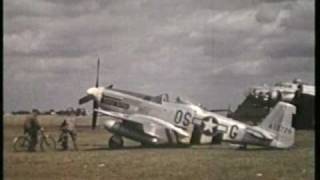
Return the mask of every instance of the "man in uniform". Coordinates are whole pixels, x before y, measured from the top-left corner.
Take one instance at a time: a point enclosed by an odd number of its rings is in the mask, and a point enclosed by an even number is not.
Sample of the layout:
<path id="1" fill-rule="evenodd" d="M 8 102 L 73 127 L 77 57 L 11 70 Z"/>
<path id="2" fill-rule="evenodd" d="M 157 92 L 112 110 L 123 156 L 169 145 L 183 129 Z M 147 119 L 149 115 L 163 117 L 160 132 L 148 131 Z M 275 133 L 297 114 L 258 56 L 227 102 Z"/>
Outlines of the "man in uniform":
<path id="1" fill-rule="evenodd" d="M 38 142 L 38 131 L 43 131 L 43 129 L 41 126 L 37 117 L 38 117 L 38 112 L 35 110 L 33 110 L 31 115 L 26 117 L 25 121 L 24 122 L 24 134 L 28 134 L 30 138 L 30 142 L 28 150 L 34 152 L 37 144 Z"/>
<path id="2" fill-rule="evenodd" d="M 76 127 L 75 129 L 76 123 L 76 113 L 72 110 L 70 110 L 68 114 L 68 116 L 63 122 L 60 126 L 61 132 L 60 140 L 63 135 L 63 133 L 66 133 L 71 136 L 71 138 L 73 142 L 73 146 L 75 150 L 79 150 L 78 149 L 76 141 L 77 137 Z"/>

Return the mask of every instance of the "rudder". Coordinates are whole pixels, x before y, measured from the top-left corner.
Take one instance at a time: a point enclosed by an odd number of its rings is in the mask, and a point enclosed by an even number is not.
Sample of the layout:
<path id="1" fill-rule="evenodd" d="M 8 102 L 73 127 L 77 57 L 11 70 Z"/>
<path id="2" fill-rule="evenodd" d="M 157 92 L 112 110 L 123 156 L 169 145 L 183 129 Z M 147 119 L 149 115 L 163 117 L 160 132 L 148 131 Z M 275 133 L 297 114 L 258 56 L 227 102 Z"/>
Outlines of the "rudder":
<path id="1" fill-rule="evenodd" d="M 296 107 L 290 104 L 283 102 L 279 102 L 271 111 L 268 115 L 262 122 L 259 126 L 260 127 L 268 131 L 273 133 L 275 136 L 274 140 L 272 142 L 271 146 L 273 146 L 279 148 L 286 148 L 291 147 L 294 143 L 295 130 L 292 126 L 292 118 L 294 113 L 295 115 L 296 111 Z"/>

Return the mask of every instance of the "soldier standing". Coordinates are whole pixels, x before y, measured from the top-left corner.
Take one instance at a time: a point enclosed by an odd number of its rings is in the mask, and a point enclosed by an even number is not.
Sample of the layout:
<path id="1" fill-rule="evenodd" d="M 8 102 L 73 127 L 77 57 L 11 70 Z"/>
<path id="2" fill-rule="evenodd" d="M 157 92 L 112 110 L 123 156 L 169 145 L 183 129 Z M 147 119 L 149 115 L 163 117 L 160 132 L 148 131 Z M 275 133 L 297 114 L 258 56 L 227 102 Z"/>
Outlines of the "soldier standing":
<path id="1" fill-rule="evenodd" d="M 77 137 L 76 126 L 76 113 L 72 110 L 67 114 L 69 114 L 68 116 L 63 122 L 60 126 L 61 131 L 60 139 L 62 139 L 63 134 L 65 134 L 70 135 L 73 142 L 73 146 L 75 150 L 79 150 L 78 149 L 76 141 Z"/>
<path id="2" fill-rule="evenodd" d="M 30 138 L 30 142 L 28 150 L 32 152 L 34 152 L 37 144 L 38 142 L 38 131 L 43 131 L 43 129 L 40 124 L 38 118 L 38 112 L 35 110 L 33 110 L 31 115 L 26 117 L 25 121 L 24 122 L 24 134 L 28 134 Z"/>

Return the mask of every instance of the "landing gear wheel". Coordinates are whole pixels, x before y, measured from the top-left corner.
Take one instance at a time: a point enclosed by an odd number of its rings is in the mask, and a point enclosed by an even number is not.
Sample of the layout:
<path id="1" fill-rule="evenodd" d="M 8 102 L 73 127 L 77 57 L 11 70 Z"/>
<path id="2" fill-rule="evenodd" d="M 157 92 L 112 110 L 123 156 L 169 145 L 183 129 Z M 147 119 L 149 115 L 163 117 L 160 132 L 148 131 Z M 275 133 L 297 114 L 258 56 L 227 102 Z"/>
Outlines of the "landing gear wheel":
<path id="1" fill-rule="evenodd" d="M 124 142 L 121 136 L 117 136 L 115 135 L 111 137 L 109 141 L 109 148 L 114 149 L 119 149 L 123 147 Z"/>

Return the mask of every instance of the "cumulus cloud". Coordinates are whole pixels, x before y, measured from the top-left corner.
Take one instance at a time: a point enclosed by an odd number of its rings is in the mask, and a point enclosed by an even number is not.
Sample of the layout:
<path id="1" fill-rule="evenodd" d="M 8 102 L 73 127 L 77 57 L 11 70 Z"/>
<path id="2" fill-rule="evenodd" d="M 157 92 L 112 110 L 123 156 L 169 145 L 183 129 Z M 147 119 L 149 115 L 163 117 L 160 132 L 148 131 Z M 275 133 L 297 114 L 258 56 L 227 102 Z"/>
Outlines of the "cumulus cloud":
<path id="1" fill-rule="evenodd" d="M 196 1 L 192 0 L 110 1 L 97 0 L 93 1 L 29 0 L 4 0 L 4 107 L 7 111 L 37 107 L 41 109 L 58 108 L 77 105 L 77 101 L 94 82 L 97 56 L 101 56 L 101 85 L 114 83 L 116 87 L 153 94 L 168 92 L 173 95 L 187 96 L 196 101 L 208 106 L 219 107 L 229 104 L 236 106 L 243 98 L 244 91 L 251 85 L 275 82 L 281 80 L 286 81 L 298 77 L 308 82 L 314 82 L 314 0 L 285 0 L 281 1 L 261 0 L 202 0 Z"/>

